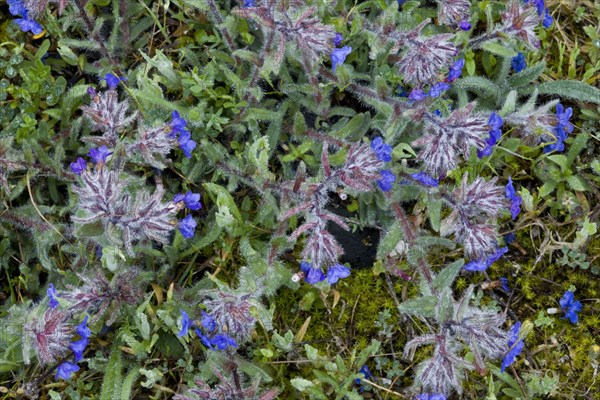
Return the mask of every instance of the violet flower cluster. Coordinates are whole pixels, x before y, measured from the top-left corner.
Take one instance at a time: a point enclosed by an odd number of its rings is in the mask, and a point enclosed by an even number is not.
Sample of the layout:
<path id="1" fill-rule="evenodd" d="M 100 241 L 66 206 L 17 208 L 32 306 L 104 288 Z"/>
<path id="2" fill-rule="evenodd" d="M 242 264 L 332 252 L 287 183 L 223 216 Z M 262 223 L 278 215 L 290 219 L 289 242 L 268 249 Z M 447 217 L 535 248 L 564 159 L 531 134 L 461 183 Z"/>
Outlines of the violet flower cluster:
<path id="1" fill-rule="evenodd" d="M 342 65 L 345 61 L 347 56 L 351 53 L 353 47 L 349 46 L 345 46 L 339 49 L 339 47 L 343 39 L 342 35 L 340 33 L 336 33 L 333 40 L 333 43 L 335 47 L 332 51 L 330 55 L 332 66 L 332 72 L 335 72 L 338 65 Z"/>

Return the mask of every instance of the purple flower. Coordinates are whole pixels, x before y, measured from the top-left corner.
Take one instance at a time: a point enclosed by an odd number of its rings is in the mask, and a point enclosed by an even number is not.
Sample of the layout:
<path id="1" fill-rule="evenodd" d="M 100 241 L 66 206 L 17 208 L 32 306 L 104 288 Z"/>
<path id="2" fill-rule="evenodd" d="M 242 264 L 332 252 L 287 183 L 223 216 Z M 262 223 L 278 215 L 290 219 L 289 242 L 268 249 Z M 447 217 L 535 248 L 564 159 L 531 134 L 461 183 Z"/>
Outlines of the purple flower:
<path id="1" fill-rule="evenodd" d="M 189 239 L 193 238 L 195 229 L 196 227 L 196 223 L 192 216 L 191 215 L 187 215 L 186 217 L 179 222 L 179 229 L 184 238 Z"/>
<path id="2" fill-rule="evenodd" d="M 521 322 L 516 322 L 512 327 L 510 331 L 510 337 L 508 343 L 509 350 L 505 356 L 502 361 L 501 372 L 502 372 L 515 361 L 516 356 L 518 356 L 522 351 L 524 347 L 524 343 L 522 340 L 518 340 L 519 336 L 519 331 L 521 326 Z"/>
<path id="3" fill-rule="evenodd" d="M 465 64 L 465 60 L 461 58 L 456 61 L 451 67 L 448 74 L 447 81 L 448 82 L 453 82 L 459 77 L 462 75 L 462 70 Z"/>
<path id="4" fill-rule="evenodd" d="M 424 185 L 427 186 L 436 187 L 439 185 L 439 181 L 431 176 L 424 172 L 417 172 L 419 173 L 414 173 L 410 175 L 412 178 L 420 182 Z"/>
<path id="5" fill-rule="evenodd" d="M 14 16 L 20 15 L 23 16 L 27 15 L 27 10 L 20 0 L 8 0 L 7 2 L 9 6 L 9 12 Z"/>
<path id="6" fill-rule="evenodd" d="M 180 309 L 180 311 L 182 318 L 182 327 L 179 333 L 178 332 L 178 337 L 181 337 L 186 335 L 191 326 L 191 321 L 188 315 L 184 310 Z"/>
<path id="7" fill-rule="evenodd" d="M 195 331 L 195 332 L 201 340 L 202 342 L 207 348 L 212 349 L 213 349 L 213 345 L 211 342 L 210 338 L 207 337 L 209 336 L 204 335 L 200 329 L 197 328 L 193 330 Z"/>
<path id="8" fill-rule="evenodd" d="M 349 46 L 345 46 L 341 48 L 337 48 L 333 49 L 330 56 L 332 64 L 332 72 L 335 72 L 338 65 L 342 65 L 345 61 L 347 56 L 349 55 L 353 48 Z"/>
<path id="9" fill-rule="evenodd" d="M 414 88 L 410 93 L 408 96 L 408 97 L 410 100 L 419 101 L 423 100 L 427 96 L 422 88 Z"/>
<path id="10" fill-rule="evenodd" d="M 181 132 L 180 130 L 179 145 L 182 150 L 183 150 L 184 154 L 187 158 L 191 158 L 191 152 L 195 149 L 197 145 L 196 142 L 191 139 L 191 134 L 190 132 L 186 130 L 182 130 Z"/>
<path id="11" fill-rule="evenodd" d="M 545 0 L 524 0 L 524 3 L 527 4 L 533 4 L 536 8 L 538 15 L 541 16 L 544 10 L 545 6 Z"/>
<path id="12" fill-rule="evenodd" d="M 384 142 L 382 138 L 378 136 L 371 143 L 371 148 L 376 154 L 378 159 L 384 162 L 388 162 L 392 161 L 391 151 L 392 153 L 392 147 Z"/>
<path id="13" fill-rule="evenodd" d="M 417 400 L 446 400 L 446 396 L 443 394 L 437 394 L 423 393 L 416 397 Z"/>
<path id="14" fill-rule="evenodd" d="M 112 152 L 108 152 L 108 150 L 106 146 L 101 146 L 97 149 L 93 148 L 91 148 L 88 154 L 96 164 L 98 164 L 106 162 L 107 157 L 112 154 Z"/>
<path id="15" fill-rule="evenodd" d="M 472 26 L 469 22 L 470 21 L 463 20 L 461 21 L 460 21 L 459 25 L 458 25 L 460 29 L 464 31 L 468 31 L 470 30 Z"/>
<path id="16" fill-rule="evenodd" d="M 216 323 L 212 317 L 208 314 L 206 312 L 202 311 L 202 317 L 201 322 L 204 328 L 205 328 L 210 332 L 211 332 L 216 329 Z"/>
<path id="17" fill-rule="evenodd" d="M 181 194 L 178 194 L 174 196 L 173 202 L 176 203 L 183 201 L 186 207 L 191 210 L 199 210 L 202 206 L 200 202 L 200 194 L 193 193 L 192 191 L 188 191 L 185 195 Z"/>
<path id="18" fill-rule="evenodd" d="M 58 296 L 55 289 L 53 284 L 51 283 L 50 283 L 47 289 L 47 294 L 49 298 L 49 306 L 52 308 L 58 307 L 59 303 L 56 299 Z"/>
<path id="19" fill-rule="evenodd" d="M 510 177 L 506 186 L 506 196 L 510 201 L 510 209 L 512 220 L 515 220 L 520 212 L 520 207 L 522 200 L 521 196 L 517 195 L 517 194 L 513 186 L 512 180 Z"/>
<path id="20" fill-rule="evenodd" d="M 573 112 L 572 108 L 570 107 L 565 110 L 562 104 L 558 103 L 556 106 L 556 110 L 557 126 L 562 128 L 568 133 L 572 133 L 573 129 L 573 125 L 571 124 L 569 120 L 572 116 Z"/>
<path id="21" fill-rule="evenodd" d="M 333 43 L 335 47 L 339 47 L 343 39 L 343 37 L 341 33 L 336 33 L 333 40 Z"/>
<path id="22" fill-rule="evenodd" d="M 432 98 L 436 98 L 440 96 L 444 91 L 449 89 L 452 87 L 447 83 L 443 82 L 439 82 L 433 85 L 432 85 L 430 89 L 429 94 Z"/>
<path id="23" fill-rule="evenodd" d="M 244 0 L 243 3 L 243 8 L 256 7 L 255 2 L 255 0 Z"/>
<path id="24" fill-rule="evenodd" d="M 15 19 L 14 22 L 18 24 L 22 32 L 27 32 L 31 31 L 34 35 L 36 35 L 40 34 L 43 30 L 42 26 L 36 21 L 31 19 L 27 18 L 27 13 L 24 13 L 22 18 Z"/>
<path id="25" fill-rule="evenodd" d="M 95 88 L 91 86 L 86 89 L 87 94 L 91 97 L 93 97 L 97 95 L 97 92 Z"/>
<path id="26" fill-rule="evenodd" d="M 301 270 L 305 273 L 305 281 L 310 284 L 315 284 L 324 280 L 325 276 L 320 268 L 313 268 L 311 264 L 303 261 L 300 266 Z"/>
<path id="27" fill-rule="evenodd" d="M 111 73 L 107 73 L 103 79 L 106 81 L 108 89 L 111 90 L 115 90 L 120 82 L 124 81 L 126 79 L 124 78 L 120 78 L 113 74 Z"/>
<path id="28" fill-rule="evenodd" d="M 472 271 L 484 271 L 488 268 L 504 254 L 508 251 L 508 247 L 497 248 L 496 252 L 484 258 L 477 260 L 472 261 L 468 263 L 464 266 L 465 270 Z"/>
<path id="29" fill-rule="evenodd" d="M 572 324 L 576 324 L 578 321 L 578 315 L 577 313 L 581 311 L 582 307 L 581 302 L 574 299 L 574 293 L 571 291 L 566 291 L 562 297 L 559 302 L 562 310 L 565 311 L 565 316 L 562 318 L 569 319 Z"/>
<path id="30" fill-rule="evenodd" d="M 70 166 L 71 171 L 77 175 L 80 175 L 82 172 L 86 170 L 87 166 L 86 162 L 83 158 L 79 157 L 76 161 L 71 163 Z"/>
<path id="31" fill-rule="evenodd" d="M 236 348 L 238 347 L 238 346 L 235 340 L 225 334 L 216 334 L 211 340 L 211 344 L 217 348 L 219 350 L 224 350 L 229 346 Z"/>
<path id="32" fill-rule="evenodd" d="M 87 326 L 88 317 L 86 314 L 86 316 L 82 322 L 82 323 L 76 326 L 76 333 L 80 335 L 82 338 L 87 339 L 91 336 L 91 332 L 89 328 Z"/>
<path id="33" fill-rule="evenodd" d="M 390 171 L 388 170 L 382 170 L 380 171 L 381 177 L 381 179 L 377 181 L 377 183 L 380 189 L 385 192 L 391 190 L 392 186 L 392 184 L 396 179 L 395 175 Z"/>
<path id="34" fill-rule="evenodd" d="M 75 361 L 81 361 L 83 357 L 83 352 L 88 344 L 89 343 L 89 339 L 87 338 L 83 338 L 79 340 L 71 343 L 70 343 L 69 347 L 73 352 L 75 357 Z"/>
<path id="35" fill-rule="evenodd" d="M 503 236 L 503 238 L 506 245 L 510 245 L 512 242 L 516 240 L 516 234 L 513 232 L 511 232 Z"/>
<path id="36" fill-rule="evenodd" d="M 523 53 L 519 52 L 517 56 L 513 57 L 511 61 L 511 65 L 514 71 L 518 73 L 526 68 L 526 64 L 525 57 Z"/>
<path id="37" fill-rule="evenodd" d="M 339 279 L 348 277 L 350 274 L 350 269 L 344 265 L 338 264 L 329 267 L 326 276 L 327 280 L 330 285 L 335 284 Z"/>
<path id="38" fill-rule="evenodd" d="M 77 372 L 80 368 L 76 364 L 69 362 L 63 362 L 58 366 L 57 371 L 55 375 L 55 379 L 59 379 L 60 378 L 66 380 L 70 378 L 72 373 Z"/>

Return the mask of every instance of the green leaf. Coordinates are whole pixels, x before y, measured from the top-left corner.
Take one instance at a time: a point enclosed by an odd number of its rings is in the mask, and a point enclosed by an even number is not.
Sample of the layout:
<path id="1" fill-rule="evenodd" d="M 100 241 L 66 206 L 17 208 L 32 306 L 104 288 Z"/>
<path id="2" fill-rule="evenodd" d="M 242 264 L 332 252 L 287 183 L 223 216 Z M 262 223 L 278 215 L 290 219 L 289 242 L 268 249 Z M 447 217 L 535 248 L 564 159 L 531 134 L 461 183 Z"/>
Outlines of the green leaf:
<path id="1" fill-rule="evenodd" d="M 377 251 L 377 259 L 382 259 L 392 252 L 398 244 L 402 238 L 403 234 L 399 221 L 395 221 L 385 234 L 385 235 L 380 241 Z"/>
<path id="2" fill-rule="evenodd" d="M 342 128 L 332 132 L 331 133 L 333 136 L 342 139 L 349 138 L 354 140 L 363 137 L 366 132 L 370 127 L 370 118 L 368 114 L 364 113 L 360 113 L 351 118 L 349 122 L 345 124 Z"/>
<path id="3" fill-rule="evenodd" d="M 576 136 L 568 151 L 566 161 L 566 168 L 570 168 L 573 164 L 579 154 L 585 147 L 588 139 L 588 136 L 584 131 Z"/>
<path id="4" fill-rule="evenodd" d="M 436 296 L 424 296 L 420 297 L 406 301 L 400 304 L 399 310 L 404 313 L 418 316 L 427 318 L 431 318 L 435 317 L 435 309 L 438 301 Z"/>
<path id="5" fill-rule="evenodd" d="M 526 211 L 531 212 L 535 210 L 534 198 L 528 190 L 527 188 L 523 187 L 522 187 L 519 192 L 522 199 L 523 205 Z"/>
<path id="6" fill-rule="evenodd" d="M 500 111 L 500 115 L 504 116 L 510 114 L 514 112 L 516 108 L 517 95 L 517 91 L 515 90 L 511 90 L 507 96 L 503 106 L 501 110 Z"/>
<path id="7" fill-rule="evenodd" d="M 112 347 L 108 364 L 106 368 L 102 385 L 102 389 L 100 395 L 100 400 L 113 400 L 119 398 L 121 393 L 121 389 L 123 385 L 122 376 L 122 367 L 123 369 L 121 351 L 116 341 L 115 341 Z"/>
<path id="8" fill-rule="evenodd" d="M 303 378 L 294 378 L 290 380 L 290 382 L 293 387 L 302 392 L 306 391 L 307 389 L 314 386 L 313 382 Z"/>
<path id="9" fill-rule="evenodd" d="M 546 82 L 538 86 L 539 94 L 557 95 L 563 97 L 590 103 L 600 104 L 600 89 L 579 81 L 571 80 L 565 80 L 561 81 Z"/>
<path id="10" fill-rule="evenodd" d="M 451 264 L 445 268 L 433 279 L 432 283 L 432 287 L 436 290 L 441 291 L 446 288 L 450 288 L 456 277 L 460 271 L 464 264 L 464 259 L 459 259 Z"/>
<path id="11" fill-rule="evenodd" d="M 487 96 L 493 98 L 495 103 L 498 97 L 502 95 L 503 91 L 499 86 L 490 80 L 486 78 L 480 77 L 467 77 L 462 79 L 455 82 L 455 85 L 462 89 L 471 91 L 474 93 L 478 94 L 483 91 Z"/>
<path id="12" fill-rule="evenodd" d="M 123 384 L 121 391 L 121 400 L 128 400 L 131 398 L 131 394 L 133 386 L 137 379 L 140 374 L 139 372 L 139 368 L 136 367 L 131 370 L 124 379 Z"/>
<path id="13" fill-rule="evenodd" d="M 587 184 L 585 182 L 582 178 L 576 175 L 571 175 L 566 178 L 566 180 L 569 185 L 573 190 L 582 192 L 588 190 Z"/>
<path id="14" fill-rule="evenodd" d="M 539 189 L 538 195 L 540 198 L 544 198 L 550 194 L 554 191 L 556 187 L 556 183 L 550 182 L 545 182 Z"/>
<path id="15" fill-rule="evenodd" d="M 533 81 L 537 79 L 545 69 L 546 65 L 545 62 L 541 62 L 529 67 L 522 71 L 511 76 L 508 80 L 509 85 L 512 87 L 520 87 L 528 84 Z"/>
<path id="16" fill-rule="evenodd" d="M 440 228 L 441 213 L 442 199 L 431 199 L 428 204 L 429 219 L 432 228 L 435 232 L 439 232 Z"/>
<path id="17" fill-rule="evenodd" d="M 517 52 L 510 48 L 506 47 L 499 43 L 490 41 L 482 45 L 481 48 L 493 54 L 511 58 L 517 55 Z"/>

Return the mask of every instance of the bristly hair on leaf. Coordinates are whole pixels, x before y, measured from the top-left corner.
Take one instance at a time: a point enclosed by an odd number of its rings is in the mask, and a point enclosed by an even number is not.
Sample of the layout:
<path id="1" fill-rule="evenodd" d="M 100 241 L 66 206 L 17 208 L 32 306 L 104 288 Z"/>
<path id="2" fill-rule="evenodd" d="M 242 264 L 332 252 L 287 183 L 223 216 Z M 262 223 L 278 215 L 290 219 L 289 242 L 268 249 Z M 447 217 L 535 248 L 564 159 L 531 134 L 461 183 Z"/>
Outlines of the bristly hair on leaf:
<path id="1" fill-rule="evenodd" d="M 213 319 L 217 326 L 217 330 L 225 332 L 239 343 L 245 342 L 249 340 L 256 321 L 254 317 L 250 314 L 251 303 L 249 302 L 250 294 L 241 294 L 233 291 L 223 292 L 225 291 L 208 292 L 211 299 L 204 302 L 205 306 L 207 307 L 208 315 Z"/>
<path id="2" fill-rule="evenodd" d="M 47 365 L 56 362 L 68 353 L 70 341 L 73 334 L 73 327 L 68 324 L 69 314 L 61 310 L 58 308 L 48 308 L 44 313 L 42 317 L 34 317 L 24 325 L 23 329 L 24 339 L 23 352 L 25 360 L 29 360 L 29 349 L 33 348 L 41 365 Z"/>
<path id="3" fill-rule="evenodd" d="M 421 31 L 430 21 L 426 20 L 406 36 L 403 42 L 405 51 L 400 60 L 397 64 L 400 72 L 404 77 L 404 82 L 418 86 L 424 85 L 438 81 L 438 74 L 449 67 L 458 52 L 457 48 L 450 41 L 452 34 L 440 34 L 429 37 L 421 36 Z"/>
<path id="4" fill-rule="evenodd" d="M 98 145 L 102 144 L 107 145 L 112 148 L 116 145 L 118 139 L 117 134 L 132 123 L 137 115 L 137 111 L 128 115 L 129 109 L 129 105 L 127 101 L 119 102 L 118 97 L 118 92 L 113 90 L 110 90 L 94 95 L 90 106 L 81 106 L 84 116 L 90 120 L 93 124 L 93 130 L 104 132 L 101 143 L 99 138 L 86 138 L 81 140 L 88 141 L 92 141 Z"/>
<path id="5" fill-rule="evenodd" d="M 540 18 L 536 11 L 535 6 L 530 3 L 528 4 L 523 4 L 517 0 L 511 0 L 507 6 L 505 11 L 501 13 L 503 24 L 502 28 L 503 32 L 509 35 L 518 37 L 524 41 L 529 46 L 534 49 L 539 48 L 540 42 L 534 30 L 540 24 Z"/>
<path id="6" fill-rule="evenodd" d="M 468 0 L 438 0 L 438 19 L 439 23 L 456 27 L 461 21 L 469 20 L 471 2 Z"/>
<path id="7" fill-rule="evenodd" d="M 458 156 L 462 155 L 466 160 L 470 155 L 471 149 L 482 150 L 486 145 L 485 139 L 488 135 L 489 130 L 487 118 L 480 114 L 472 114 L 475 103 L 471 103 L 463 108 L 455 110 L 446 120 L 429 113 L 424 114 L 425 128 L 428 134 L 416 140 L 414 144 L 422 147 L 419 157 L 425 164 L 426 170 L 436 176 L 445 176 L 447 172 L 456 168 L 458 164 Z"/>

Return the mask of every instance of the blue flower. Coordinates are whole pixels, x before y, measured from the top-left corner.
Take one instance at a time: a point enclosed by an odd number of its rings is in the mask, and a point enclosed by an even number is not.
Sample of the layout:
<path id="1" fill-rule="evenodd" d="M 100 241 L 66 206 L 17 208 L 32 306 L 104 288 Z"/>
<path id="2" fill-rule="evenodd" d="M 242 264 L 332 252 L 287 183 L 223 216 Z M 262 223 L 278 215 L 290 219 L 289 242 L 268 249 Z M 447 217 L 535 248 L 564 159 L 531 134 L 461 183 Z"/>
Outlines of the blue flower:
<path id="1" fill-rule="evenodd" d="M 506 293 L 510 292 L 510 288 L 508 284 L 508 278 L 504 277 L 501 277 L 499 280 L 501 284 L 500 288 L 501 287 Z"/>
<path id="2" fill-rule="evenodd" d="M 313 285 L 324 280 L 325 276 L 320 268 L 313 268 L 311 264 L 303 261 L 300 266 L 301 269 L 304 273 L 306 282 Z"/>
<path id="3" fill-rule="evenodd" d="M 49 306 L 52 308 L 58 307 L 59 303 L 56 299 L 58 296 L 55 289 L 53 284 L 51 283 L 50 283 L 47 289 L 47 294 L 49 298 Z"/>
<path id="4" fill-rule="evenodd" d="M 197 328 L 193 330 L 195 331 L 195 332 L 199 337 L 204 345 L 210 349 L 213 349 L 213 345 L 211 342 L 210 338 L 207 337 L 209 336 L 204 335 L 200 329 Z"/>
<path id="5" fill-rule="evenodd" d="M 511 65 L 514 71 L 518 73 L 526 68 L 526 64 L 525 57 L 523 53 L 519 52 L 517 56 L 513 57 L 511 61 Z"/>
<path id="6" fill-rule="evenodd" d="M 458 25 L 460 29 L 464 31 L 468 31 L 470 30 L 472 26 L 469 22 L 470 21 L 462 20 Z"/>
<path id="7" fill-rule="evenodd" d="M 208 314 L 206 312 L 202 311 L 202 315 L 201 322 L 204 328 L 205 328 L 210 332 L 214 331 L 216 328 L 216 323 L 212 317 Z"/>
<path id="8" fill-rule="evenodd" d="M 378 159 L 384 162 L 389 162 L 393 160 L 391 155 L 392 151 L 392 147 L 384 142 L 382 138 L 378 136 L 371 143 L 371 148 L 376 154 Z"/>
<path id="9" fill-rule="evenodd" d="M 179 229 L 184 238 L 189 239 L 193 238 L 195 229 L 196 227 L 196 222 L 191 215 L 187 215 L 186 217 L 179 222 Z"/>
<path id="10" fill-rule="evenodd" d="M 408 97 L 410 100 L 419 101 L 424 100 L 427 95 L 422 88 L 415 88 L 413 89 L 412 89 L 408 96 Z"/>
<path id="11" fill-rule="evenodd" d="M 326 274 L 327 281 L 330 285 L 335 284 L 339 279 L 348 277 L 350 274 L 350 269 L 344 265 L 338 264 L 329 267 L 327 271 L 327 276 Z"/>
<path id="12" fill-rule="evenodd" d="M 531 3 L 535 5 L 538 15 L 540 15 L 541 16 L 544 10 L 545 6 L 545 0 L 524 0 L 525 5 L 526 4 Z"/>
<path id="13" fill-rule="evenodd" d="M 28 18 L 26 13 L 25 13 L 22 18 L 15 19 L 14 22 L 18 24 L 22 32 L 27 32 L 31 31 L 34 35 L 36 35 L 40 34 L 43 30 L 42 26 L 36 21 Z"/>
<path id="14" fill-rule="evenodd" d="M 503 236 L 503 238 L 506 245 L 510 245 L 512 242 L 516 240 L 516 234 L 513 232 L 511 232 Z"/>
<path id="15" fill-rule="evenodd" d="M 89 339 L 87 338 L 83 338 L 79 340 L 71 343 L 70 343 L 69 347 L 73 352 L 75 357 L 75 361 L 81 361 L 83 357 L 83 352 L 88 344 L 89 343 Z"/>
<path id="16" fill-rule="evenodd" d="M 424 393 L 418 396 L 417 395 L 417 400 L 446 400 L 446 396 L 443 394 L 436 394 Z"/>
<path id="17" fill-rule="evenodd" d="M 562 318 L 569 319 L 572 324 L 576 324 L 578 321 L 578 315 L 577 313 L 581 311 L 582 307 L 581 302 L 574 299 L 574 293 L 571 291 L 566 291 L 562 297 L 559 302 L 562 310 L 565 311 L 565 316 Z"/>
<path id="18" fill-rule="evenodd" d="M 437 98 L 438 97 L 446 90 L 450 89 L 452 87 L 447 83 L 443 82 L 439 82 L 433 85 L 432 85 L 429 92 L 429 96 L 433 98 Z"/>
<path id="19" fill-rule="evenodd" d="M 573 111 L 571 107 L 570 107 L 565 110 L 562 104 L 558 103 L 556 106 L 556 112 L 557 126 L 563 128 L 567 133 L 571 133 L 573 130 L 573 124 L 568 120 L 572 117 Z"/>
<path id="20" fill-rule="evenodd" d="M 346 58 L 350 53 L 352 51 L 352 47 L 348 46 L 345 46 L 341 48 L 337 48 L 333 49 L 330 56 L 332 64 L 332 72 L 335 72 L 337 65 L 341 65 L 345 62 Z"/>
<path id="21" fill-rule="evenodd" d="M 182 337 L 186 335 L 191 326 L 191 321 L 188 315 L 184 310 L 180 309 L 180 311 L 182 318 L 182 322 L 181 320 L 182 326 L 180 332 L 178 333 L 178 337 Z"/>
<path id="22" fill-rule="evenodd" d="M 70 166 L 71 171 L 77 175 L 80 175 L 82 172 L 86 170 L 87 166 L 86 162 L 83 158 L 79 157 L 76 161 L 71 163 Z"/>
<path id="23" fill-rule="evenodd" d="M 553 19 L 549 12 L 549 10 L 550 9 L 546 8 L 545 9 L 542 22 L 542 26 L 547 29 L 551 27 L 553 23 Z"/>
<path id="24" fill-rule="evenodd" d="M 20 15 L 23 16 L 27 15 L 27 10 L 21 1 L 22 0 L 8 0 L 7 2 L 9 6 L 9 12 L 14 16 Z"/>
<path id="25" fill-rule="evenodd" d="M 216 334 L 211 340 L 211 344 L 217 348 L 219 350 L 224 350 L 229 346 L 236 348 L 238 347 L 238 346 L 235 340 L 225 334 Z"/>
<path id="26" fill-rule="evenodd" d="M 439 181 L 436 179 L 428 175 L 427 173 L 423 172 L 417 172 L 419 173 L 414 173 L 410 175 L 411 177 L 426 186 L 436 187 L 439 185 Z"/>
<path id="27" fill-rule="evenodd" d="M 124 81 L 125 79 L 126 78 L 121 78 L 111 73 L 107 73 L 103 79 L 106 81 L 108 89 L 111 90 L 115 90 L 120 82 Z"/>
<path id="28" fill-rule="evenodd" d="M 73 363 L 69 362 L 63 362 L 58 366 L 57 371 L 55 375 L 55 379 L 59 379 L 60 378 L 66 380 L 70 378 L 72 373 L 77 372 L 80 368 L 80 367 Z"/>
<path id="29" fill-rule="evenodd" d="M 359 373 L 361 373 L 364 375 L 364 379 L 369 379 L 373 376 L 372 375 L 368 366 L 366 365 L 364 365 L 360 368 Z M 355 381 L 356 384 L 361 384 L 361 378 L 356 378 Z"/>
<path id="30" fill-rule="evenodd" d="M 468 263 L 464 266 L 465 270 L 472 271 L 484 271 L 488 268 L 504 254 L 508 251 L 508 247 L 497 248 L 496 252 L 484 258 L 477 260 L 472 261 Z"/>
<path id="31" fill-rule="evenodd" d="M 335 47 L 339 47 L 343 39 L 343 37 L 341 33 L 336 33 L 333 39 L 333 43 Z"/>
<path id="32" fill-rule="evenodd" d="M 193 193 L 192 191 L 188 191 L 185 195 L 181 194 L 178 194 L 174 196 L 173 202 L 176 203 L 183 201 L 186 207 L 191 210 L 198 210 L 203 207 L 200 202 L 200 194 Z"/>
<path id="33" fill-rule="evenodd" d="M 187 122 L 184 118 L 180 117 L 180 114 L 176 111 L 172 111 L 172 120 L 169 124 L 172 130 L 172 138 L 176 134 L 186 130 Z"/>
<path id="34" fill-rule="evenodd" d="M 88 154 L 96 164 L 104 163 L 106 160 L 108 156 L 112 154 L 112 152 L 108 152 L 108 150 L 106 146 L 101 146 L 97 149 L 93 148 L 91 148 Z"/>
<path id="35" fill-rule="evenodd" d="M 447 81 L 448 82 L 453 82 L 459 77 L 462 75 L 462 70 L 465 64 L 465 60 L 461 58 L 455 62 L 454 63 L 451 67 L 448 74 Z"/>
<path id="36" fill-rule="evenodd" d="M 183 150 L 184 154 L 187 158 L 191 158 L 191 152 L 195 149 L 197 145 L 196 142 L 191 139 L 191 134 L 188 130 L 184 130 L 180 132 L 179 143 L 180 148 Z"/>
<path id="37" fill-rule="evenodd" d="M 501 372 L 502 372 L 515 361 L 516 356 L 518 356 L 522 351 L 524 347 L 524 343 L 522 340 L 518 340 L 519 336 L 519 331 L 521 326 L 521 322 L 516 322 L 511 328 L 510 333 L 510 337 L 508 343 L 509 350 L 505 356 L 502 361 Z"/>
<path id="38" fill-rule="evenodd" d="M 255 0 L 244 0 L 243 3 L 243 8 L 256 7 L 255 2 Z"/>
<path id="39" fill-rule="evenodd" d="M 512 220 L 515 220 L 520 212 L 520 208 L 522 200 L 521 196 L 517 195 L 516 191 L 514 188 L 511 177 L 509 177 L 508 182 L 506 186 L 506 196 L 510 201 L 510 209 Z"/>
<path id="40" fill-rule="evenodd" d="M 88 317 L 86 314 L 86 316 L 82 322 L 82 323 L 76 326 L 76 333 L 80 335 L 82 338 L 87 339 L 91 336 L 91 332 L 89 328 L 87 326 Z"/>
<path id="41" fill-rule="evenodd" d="M 486 147 L 482 150 L 478 150 L 477 153 L 479 159 L 488 156 L 492 153 L 492 149 L 495 144 L 501 139 L 502 133 L 500 129 L 503 123 L 502 119 L 499 115 L 492 111 L 488 121 L 488 125 L 490 129 L 488 138 L 486 141 Z"/>
<path id="42" fill-rule="evenodd" d="M 390 171 L 388 170 L 382 170 L 380 171 L 381 179 L 377 181 L 377 183 L 380 189 L 385 192 L 391 190 L 392 186 L 392 184 L 396 179 L 395 175 Z"/>

